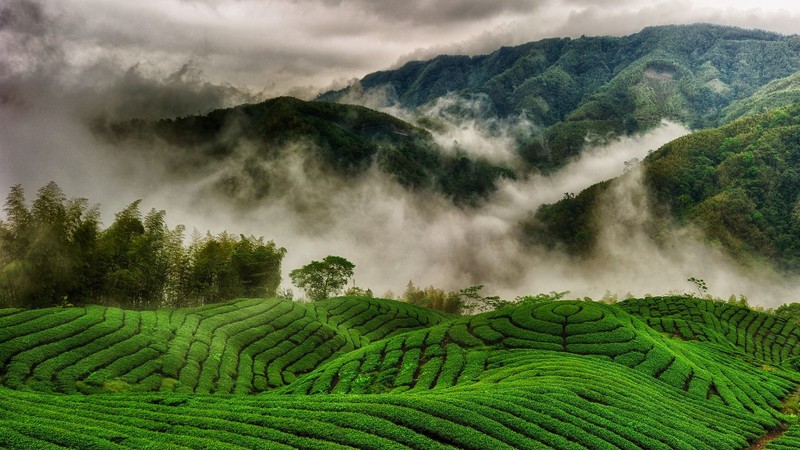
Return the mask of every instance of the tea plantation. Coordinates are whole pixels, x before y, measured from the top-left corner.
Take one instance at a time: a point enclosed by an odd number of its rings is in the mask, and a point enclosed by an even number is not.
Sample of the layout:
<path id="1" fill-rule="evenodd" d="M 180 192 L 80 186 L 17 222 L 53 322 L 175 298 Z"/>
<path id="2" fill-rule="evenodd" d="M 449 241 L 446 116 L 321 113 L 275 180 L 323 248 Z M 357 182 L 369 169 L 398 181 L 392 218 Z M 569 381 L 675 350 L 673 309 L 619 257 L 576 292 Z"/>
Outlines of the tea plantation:
<path id="1" fill-rule="evenodd" d="M 474 316 L 452 317 L 394 300 L 342 298 L 307 304 L 274 299 L 243 299 L 191 309 L 132 311 L 103 307 L 0 310 L 0 448 L 353 448 L 714 449 L 745 449 L 778 426 L 789 429 L 766 446 L 771 449 L 799 448 L 800 429 L 783 410 L 782 401 L 800 385 L 800 331 L 784 319 L 732 305 L 684 297 L 633 299 L 614 305 L 581 301 L 562 301 L 520 305 Z"/>

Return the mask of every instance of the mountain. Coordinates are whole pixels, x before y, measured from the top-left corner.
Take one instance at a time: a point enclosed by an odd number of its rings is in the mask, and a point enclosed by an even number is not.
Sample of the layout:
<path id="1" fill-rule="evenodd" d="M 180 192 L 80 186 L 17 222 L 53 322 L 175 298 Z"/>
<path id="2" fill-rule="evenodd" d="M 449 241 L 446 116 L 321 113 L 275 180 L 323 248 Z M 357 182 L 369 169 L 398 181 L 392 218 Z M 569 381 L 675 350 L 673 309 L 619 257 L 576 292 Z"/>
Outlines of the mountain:
<path id="1" fill-rule="evenodd" d="M 795 272 L 800 271 L 800 172 L 800 105 L 794 105 L 755 116 L 747 116 L 722 127 L 698 131 L 669 143 L 648 156 L 642 164 L 643 187 L 649 192 L 654 213 L 660 219 L 651 230 L 654 238 L 666 227 L 691 224 L 704 232 L 708 240 L 717 243 L 744 262 L 767 261 L 780 269 Z M 604 195 L 619 180 L 599 183 L 574 196 L 569 196 L 554 204 L 542 206 L 526 225 L 528 236 L 539 242 L 558 241 L 575 254 L 589 254 L 595 246 L 602 220 L 600 210 Z"/>
<path id="2" fill-rule="evenodd" d="M 307 304 L 275 299 L 243 299 L 196 308 L 135 311 L 101 307 L 0 310 L 0 443 L 4 448 L 96 447 L 331 448 L 504 448 L 741 449 L 788 422 L 781 403 L 799 384 L 800 330 L 787 320 L 738 306 L 686 297 L 633 299 L 614 305 L 583 301 L 531 302 L 473 316 L 454 318 L 400 302 L 365 298 L 342 298 Z M 774 444 L 791 445 L 799 431 L 796 424 Z"/>
<path id="3" fill-rule="evenodd" d="M 716 125 L 772 104 L 779 95 L 783 104 L 793 101 L 793 76 L 800 71 L 800 37 L 714 25 L 650 27 L 630 36 L 550 39 L 500 49 L 485 56 L 440 56 L 430 60 L 410 62 L 398 69 L 370 74 L 350 88 L 321 95 L 316 101 L 307 102 L 287 97 L 212 112 L 206 115 L 147 122 L 97 123 L 94 131 L 115 143 L 139 142 L 139 147 L 163 149 L 157 155 L 175 174 L 191 174 L 215 166 L 238 166 L 217 177 L 215 188 L 222 195 L 248 202 L 283 194 L 287 170 L 275 169 L 288 154 L 300 155 L 306 174 L 318 169 L 346 180 L 357 178 L 374 166 L 408 188 L 442 193 L 462 205 L 476 204 L 495 190 L 497 179 L 524 177 L 531 171 L 550 171 L 576 157 L 588 143 L 603 143 L 619 135 L 646 130 L 668 117 L 696 128 Z M 512 168 L 457 150 L 444 150 L 433 137 L 441 131 L 441 119 L 433 110 L 447 115 L 446 120 L 474 120 L 499 134 L 497 123 L 522 120 L 532 125 L 510 137 L 523 163 Z M 355 100 L 362 93 L 384 93 L 388 102 L 410 110 L 415 124 L 364 107 L 337 103 Z"/>
<path id="4" fill-rule="evenodd" d="M 722 120 L 725 123 L 729 122 L 744 116 L 760 114 L 776 108 L 786 107 L 800 102 L 800 71 L 787 77 L 776 80 L 769 83 L 757 91 L 752 95 L 746 98 L 732 102 L 729 106 L 725 108 Z"/>
<path id="5" fill-rule="evenodd" d="M 289 97 L 279 97 L 260 103 L 213 111 L 209 114 L 148 122 L 140 120 L 94 124 L 94 132 L 117 145 L 130 144 L 137 148 L 161 148 L 158 156 L 177 174 L 192 174 L 209 167 L 242 159 L 241 168 L 218 181 L 218 189 L 232 198 L 242 197 L 248 201 L 263 199 L 272 194 L 280 194 L 281 184 L 275 173 L 264 169 L 265 164 L 279 167 L 287 154 L 297 156 L 304 160 L 304 169 L 309 170 L 309 163 L 325 173 L 348 179 L 363 175 L 373 164 L 407 188 L 440 192 L 460 203 L 474 202 L 492 191 L 497 178 L 515 176 L 510 169 L 459 154 L 443 152 L 433 140 L 429 132 L 392 116 L 359 106 L 304 101 Z"/>
<path id="6" fill-rule="evenodd" d="M 349 95 L 359 90 L 385 92 L 388 102 L 412 110 L 446 96 L 481 100 L 489 114 L 498 117 L 524 117 L 542 128 L 536 135 L 519 142 L 519 154 L 540 169 L 557 168 L 579 153 L 589 139 L 600 143 L 609 137 L 649 129 L 665 118 L 682 122 L 694 128 L 718 125 L 729 117 L 725 110 L 733 102 L 747 98 L 770 82 L 800 72 L 800 37 L 722 26 L 701 24 L 651 27 L 626 37 L 591 37 L 551 39 L 500 49 L 488 55 L 474 56 L 439 56 L 427 61 L 412 61 L 397 69 L 366 75 L 356 86 L 319 96 L 322 101 L 349 101 Z"/>

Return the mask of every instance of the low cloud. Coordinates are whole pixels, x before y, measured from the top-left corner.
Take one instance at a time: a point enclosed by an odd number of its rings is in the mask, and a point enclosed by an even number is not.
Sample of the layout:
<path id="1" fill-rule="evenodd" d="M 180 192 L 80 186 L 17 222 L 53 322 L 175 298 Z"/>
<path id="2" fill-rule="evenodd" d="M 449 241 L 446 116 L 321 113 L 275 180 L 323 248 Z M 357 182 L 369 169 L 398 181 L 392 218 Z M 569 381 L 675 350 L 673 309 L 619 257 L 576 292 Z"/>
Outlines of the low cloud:
<path id="1" fill-rule="evenodd" d="M 751 303 L 774 308 L 785 302 L 794 301 L 800 294 L 798 279 L 785 277 L 765 267 L 744 267 L 727 254 L 718 246 L 712 246 L 699 230 L 691 226 L 665 226 L 664 218 L 653 217 L 648 191 L 643 182 L 643 170 L 638 168 L 628 172 L 614 182 L 609 190 L 602 196 L 599 210 L 600 226 L 595 254 L 587 260 L 577 262 L 573 265 L 575 282 L 570 289 L 579 295 L 590 295 L 606 289 L 622 298 L 627 295 L 642 296 L 649 294 L 684 293 L 702 294 L 687 279 L 696 278 L 706 281 L 710 295 L 727 300 L 731 295 L 744 296 L 750 299 Z M 659 229 L 657 242 L 653 237 L 653 231 Z"/>
<path id="2" fill-rule="evenodd" d="M 632 33 L 649 24 L 712 22 L 793 33 L 799 16 L 795 3 L 735 2 L 719 8 L 716 2 L 613 1 L 567 0 L 488 2 L 465 1 L 393 3 L 389 2 L 168 0 L 138 4 L 92 0 L 50 2 L 9 0 L 0 5 L 0 171 L 0 188 L 22 183 L 29 193 L 53 179 L 71 196 L 82 196 L 101 203 L 106 225 L 113 219 L 113 213 L 140 197 L 144 208 L 167 209 L 169 221 L 200 229 L 260 234 L 287 248 L 286 270 L 330 254 L 341 254 L 356 263 L 357 283 L 381 293 L 388 288 L 400 293 L 408 280 L 453 289 L 485 283 L 487 292 L 508 297 L 553 290 L 597 297 L 606 292 L 641 294 L 690 289 L 685 280 L 691 276 L 705 279 L 714 294 L 742 293 L 765 306 L 796 299 L 796 292 L 768 274 L 743 273 L 715 249 L 706 247 L 692 230 L 676 230 L 661 246 L 649 241 L 645 223 L 608 212 L 603 244 L 595 260 L 576 261 L 560 253 L 522 246 L 517 235 L 519 221 L 540 205 L 622 173 L 625 163 L 688 131 L 674 123 L 594 149 L 551 176 L 534 175 L 501 182 L 497 192 L 479 209 L 461 209 L 439 195 L 408 192 L 375 169 L 351 181 L 332 177 L 301 155 L 302 142 L 292 143 L 273 166 L 262 162 L 244 145 L 227 161 L 176 172 L 154 148 L 115 148 L 97 140 L 87 129 L 87 120 L 189 115 L 287 93 L 311 98 L 327 87 L 341 87 L 351 80 L 404 61 L 445 53 L 476 54 L 545 37 Z M 480 101 L 473 104 L 476 113 L 466 119 L 447 114 L 452 98 L 444 98 L 425 114 L 440 121 L 436 136 L 443 148 L 510 165 L 516 164 L 515 137 L 536 127 L 520 118 L 493 122 L 480 114 Z M 392 92 L 383 92 L 362 103 L 385 109 Z M 621 192 L 637 193 L 642 186 L 626 181 Z M 608 204 L 625 205 L 624 195 Z M 415 120 L 408 112 L 393 111 L 397 115 Z"/>
<path id="3" fill-rule="evenodd" d="M 179 163 L 182 159 L 162 148 L 112 147 L 96 140 L 81 122 L 68 114 L 70 110 L 55 109 L 39 114 L 1 118 L 16 121 L 12 132 L 3 136 L 1 157 L 9 155 L 9 145 L 26 150 L 26 157 L 11 162 L 0 160 L 0 174 L 4 181 L 21 182 L 31 192 L 54 178 L 69 196 L 83 196 L 102 204 L 103 221 L 110 225 L 114 212 L 140 197 L 143 209 L 165 209 L 171 225 L 181 223 L 201 231 L 245 233 L 263 236 L 288 249 L 283 272 L 331 254 L 342 255 L 356 264 L 356 283 L 379 294 L 390 290 L 401 293 L 409 279 L 420 285 L 433 285 L 453 290 L 476 284 L 486 284 L 484 292 L 509 298 L 532 293 L 569 290 L 571 296 L 600 298 L 607 291 L 619 296 L 691 291 L 687 277 L 704 278 L 713 294 L 726 298 L 731 293 L 747 295 L 753 303 L 771 306 L 795 299 L 797 291 L 792 284 L 773 275 L 742 270 L 717 249 L 708 246 L 692 229 L 676 229 L 657 245 L 649 236 L 647 200 L 639 180 L 631 172 L 609 193 L 598 253 L 591 259 L 579 260 L 558 252 L 523 245 L 519 237 L 519 223 L 541 204 L 557 201 L 567 192 L 576 193 L 590 185 L 622 174 L 627 160 L 639 158 L 689 130 L 668 121 L 648 133 L 625 138 L 586 151 L 583 156 L 551 175 L 531 175 L 518 181 L 503 180 L 494 195 L 478 208 L 458 208 L 439 194 L 408 191 L 374 167 L 360 177 L 347 179 L 332 175 L 306 155 L 314 153 L 305 142 L 297 142 L 277 150 L 278 158 L 267 162 L 259 158 L 256 150 L 243 143 L 228 158 L 211 163 L 200 161 L 193 170 L 175 171 L 165 162 Z"/>
<path id="4" fill-rule="evenodd" d="M 654 24 L 711 22 L 795 34 L 800 11 L 796 3 L 744 1 L 733 2 L 648 0 L 603 2 L 587 0 L 512 0 L 491 2 L 466 0 L 392 2 L 388 1 L 294 0 L 257 1 L 253 0 L 169 0 L 136 4 L 98 0 L 43 2 L 36 0 L 9 0 L 0 6 L 0 44 L 6 63 L 15 72 L 42 64 L 48 51 L 58 52 L 64 65 L 58 72 L 74 78 L 81 75 L 86 68 L 109 62 L 121 68 L 149 68 L 161 74 L 173 73 L 189 60 L 202 70 L 205 82 L 273 96 L 291 93 L 310 98 L 324 90 L 334 80 L 359 78 L 368 73 L 416 59 L 429 58 L 439 54 L 485 54 L 498 48 L 545 38 L 629 34 Z"/>

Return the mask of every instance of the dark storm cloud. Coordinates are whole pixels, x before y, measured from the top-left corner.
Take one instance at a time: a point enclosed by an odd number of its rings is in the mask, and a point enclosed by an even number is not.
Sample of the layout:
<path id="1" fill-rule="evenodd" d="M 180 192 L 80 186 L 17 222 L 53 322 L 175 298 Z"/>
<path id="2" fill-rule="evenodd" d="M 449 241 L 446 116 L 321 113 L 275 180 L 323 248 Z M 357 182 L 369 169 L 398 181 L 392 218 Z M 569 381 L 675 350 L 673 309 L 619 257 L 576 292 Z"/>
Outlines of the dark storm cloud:
<path id="1" fill-rule="evenodd" d="M 489 2 L 482 0 L 415 0 L 399 2 L 391 0 L 319 0 L 325 4 L 331 6 L 340 6 L 344 4 L 376 15 L 384 20 L 405 22 L 411 24 L 430 24 L 441 26 L 450 23 L 490 19 L 502 14 L 517 13 L 529 14 L 543 4 L 551 2 L 547 0 L 501 0 Z"/>
<path id="2" fill-rule="evenodd" d="M 64 0 L 56 2 L 37 2 L 33 0 L 11 0 L 0 14 L 0 43 L 17 66 L 34 65 L 46 50 L 60 49 L 68 74 L 98 63 L 115 64 L 125 70 L 136 66 L 142 75 L 163 78 L 191 60 L 209 83 L 242 87 L 271 96 L 294 92 L 313 96 L 323 88 L 413 59 L 428 58 L 440 53 L 475 54 L 546 37 L 634 33 L 648 24 L 710 22 L 764 28 L 790 34 L 796 27 L 798 6 L 791 2 L 749 0 L 720 3 L 709 0 L 668 2 L 663 0 L 618 1 L 582 0 L 412 0 L 400 2 L 385 0 L 170 0 L 139 2 L 88 0 Z"/>
<path id="3" fill-rule="evenodd" d="M 20 31 L 32 35 L 43 35 L 46 30 L 46 25 L 44 16 L 40 7 L 37 3 L 25 0 L 12 0 L 2 7 L 0 7 L 0 30 L 5 30 Z"/>

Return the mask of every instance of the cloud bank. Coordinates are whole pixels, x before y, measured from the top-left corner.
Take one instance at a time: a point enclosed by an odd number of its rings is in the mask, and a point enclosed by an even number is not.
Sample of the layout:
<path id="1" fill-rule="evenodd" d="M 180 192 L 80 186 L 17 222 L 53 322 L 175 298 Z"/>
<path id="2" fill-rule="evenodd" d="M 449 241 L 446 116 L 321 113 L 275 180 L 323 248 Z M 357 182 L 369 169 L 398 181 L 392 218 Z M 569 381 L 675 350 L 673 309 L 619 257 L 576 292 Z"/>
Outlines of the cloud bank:
<path id="1" fill-rule="evenodd" d="M 102 203 L 106 225 L 123 206 L 142 196 L 144 208 L 167 209 L 169 221 L 216 231 L 226 230 L 263 235 L 288 249 L 287 270 L 329 254 L 341 254 L 357 264 L 357 283 L 380 293 L 387 289 L 401 292 L 408 280 L 455 289 L 474 284 L 487 284 L 486 293 L 512 296 L 554 290 L 598 297 L 606 291 L 639 295 L 692 288 L 684 281 L 691 276 L 705 279 L 716 296 L 740 292 L 767 306 L 795 299 L 797 292 L 764 274 L 742 273 L 716 251 L 699 243 L 691 230 L 677 230 L 666 246 L 656 247 L 642 234 L 647 214 L 636 194 L 642 187 L 628 177 L 609 202 L 623 209 L 607 213 L 621 227 L 604 229 L 607 245 L 593 261 L 574 261 L 562 254 L 521 247 L 516 234 L 518 221 L 539 205 L 621 173 L 625 163 L 688 131 L 674 123 L 595 149 L 550 177 L 535 176 L 516 182 L 505 182 L 491 200 L 477 210 L 462 210 L 436 195 L 411 194 L 376 172 L 349 183 L 323 175 L 303 160 L 288 156 L 276 167 L 261 167 L 267 173 L 280 172 L 285 186 L 281 196 L 247 208 L 213 194 L 213 185 L 251 159 L 246 147 L 224 164 L 179 177 L 146 149 L 117 150 L 97 141 L 86 127 L 88 119 L 153 118 L 185 115 L 286 94 L 308 98 L 376 70 L 442 53 L 477 54 L 545 37 L 634 33 L 647 24 L 710 22 L 793 33 L 800 11 L 794 2 L 748 1 L 719 2 L 703 1 L 482 0 L 408 1 L 275 0 L 271 1 L 174 0 L 131 2 L 99 0 L 62 1 L 8 0 L 0 5 L 0 149 L 0 189 L 20 183 L 31 193 L 53 179 L 71 196 L 82 196 Z M 520 122 L 488 123 L 480 117 L 457 122 L 435 110 L 445 127 L 435 136 L 445 148 L 514 165 L 513 138 L 536 125 Z"/>
<path id="2" fill-rule="evenodd" d="M 708 22 L 771 30 L 787 34 L 795 33 L 800 11 L 797 2 L 743 0 L 720 3 L 711 0 L 689 1 L 640 0 L 628 1 L 572 0 L 508 0 L 489 2 L 481 0 L 412 0 L 401 2 L 382 0 L 275 0 L 267 2 L 252 0 L 168 0 L 135 2 L 99 0 L 65 0 L 54 2 L 31 0 L 9 0 L 0 7 L 0 48 L 5 56 L 0 77 L 43 69 L 56 55 L 65 78 L 80 78 L 88 67 L 101 65 L 125 68 L 136 67 L 145 74 L 172 74 L 191 61 L 211 84 L 233 86 L 270 97 L 289 93 L 309 98 L 326 89 L 406 61 L 444 53 L 477 54 L 546 37 L 592 35 L 626 35 L 651 25 Z"/>

